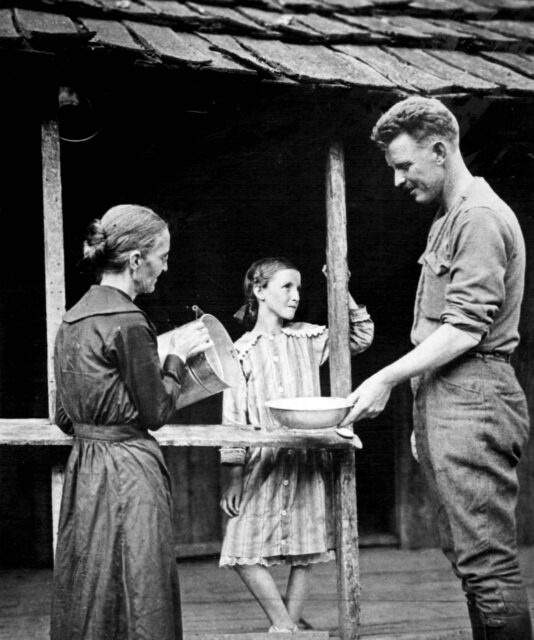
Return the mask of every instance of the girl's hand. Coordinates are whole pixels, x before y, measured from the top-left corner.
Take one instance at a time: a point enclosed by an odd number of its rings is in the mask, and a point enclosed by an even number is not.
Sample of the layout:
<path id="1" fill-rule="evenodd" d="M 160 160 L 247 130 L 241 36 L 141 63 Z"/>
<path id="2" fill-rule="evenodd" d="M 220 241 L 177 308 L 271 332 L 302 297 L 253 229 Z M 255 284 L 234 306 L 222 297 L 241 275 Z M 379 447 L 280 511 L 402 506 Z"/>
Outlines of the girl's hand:
<path id="1" fill-rule="evenodd" d="M 169 354 L 174 354 L 181 358 L 184 362 L 195 355 L 204 351 L 213 345 L 208 330 L 201 320 L 197 320 L 175 329 L 171 338 L 169 349 Z"/>
<path id="2" fill-rule="evenodd" d="M 323 273 L 325 277 L 327 277 L 328 271 L 327 266 L 325 263 L 322 268 L 322 273 Z M 347 270 L 348 278 L 349 281 L 351 278 L 351 274 L 350 270 Z"/>
<path id="3" fill-rule="evenodd" d="M 227 516 L 234 517 L 238 515 L 240 509 L 243 489 L 242 468 L 240 465 L 236 465 L 230 468 L 230 475 L 227 483 L 223 491 L 220 503 L 221 508 Z"/>
<path id="4" fill-rule="evenodd" d="M 417 462 L 419 462 L 419 456 L 417 451 L 415 435 L 415 432 L 412 430 L 410 438 L 410 442 L 411 450 L 412 455 Z"/>
<path id="5" fill-rule="evenodd" d="M 349 297 L 349 309 L 353 310 L 357 310 L 359 308 L 357 303 L 354 300 L 352 296 L 349 291 L 348 299 Z M 327 278 L 328 271 L 326 263 L 322 268 L 322 272 Z M 347 270 L 348 278 L 349 281 L 351 277 L 351 275 L 350 270 Z"/>

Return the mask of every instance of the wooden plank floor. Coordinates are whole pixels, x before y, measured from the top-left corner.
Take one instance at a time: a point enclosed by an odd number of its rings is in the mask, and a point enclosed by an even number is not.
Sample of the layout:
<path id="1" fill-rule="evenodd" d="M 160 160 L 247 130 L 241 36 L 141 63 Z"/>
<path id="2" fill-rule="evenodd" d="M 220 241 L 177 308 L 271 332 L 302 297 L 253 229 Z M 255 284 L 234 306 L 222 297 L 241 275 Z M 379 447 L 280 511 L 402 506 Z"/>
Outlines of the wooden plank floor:
<path id="1" fill-rule="evenodd" d="M 394 549 L 375 548 L 361 550 L 362 582 L 362 637 L 366 640 L 466 640 L 470 637 L 463 595 L 444 558 L 438 550 L 402 551 Z M 267 631 L 267 623 L 263 613 L 232 570 L 218 568 L 216 558 L 179 562 L 183 601 L 183 614 L 186 640 L 200 640 L 201 634 L 256 633 Z M 48 570 L 0 570 L 0 640 L 48 640 L 49 610 L 52 572 Z M 337 637 L 337 618 L 335 564 L 329 563 L 317 567 L 312 579 L 311 591 L 304 615 L 316 630 L 328 630 L 331 637 Z M 521 549 L 521 557 L 529 591 L 531 606 L 534 611 L 534 547 Z M 276 571 L 276 579 L 282 587 L 288 573 L 284 567 Z"/>

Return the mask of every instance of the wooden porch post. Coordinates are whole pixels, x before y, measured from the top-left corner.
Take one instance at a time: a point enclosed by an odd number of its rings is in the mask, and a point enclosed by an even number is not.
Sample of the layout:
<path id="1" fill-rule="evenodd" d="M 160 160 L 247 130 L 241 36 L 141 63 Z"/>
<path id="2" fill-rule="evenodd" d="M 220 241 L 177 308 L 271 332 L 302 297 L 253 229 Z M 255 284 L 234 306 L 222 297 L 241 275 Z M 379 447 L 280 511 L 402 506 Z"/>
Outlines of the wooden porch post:
<path id="1" fill-rule="evenodd" d="M 55 337 L 65 310 L 65 283 L 61 177 L 60 166 L 60 145 L 57 115 L 57 88 L 53 86 L 53 96 L 47 96 L 41 126 L 42 175 L 43 197 L 44 245 L 46 302 L 47 350 L 48 398 L 49 422 L 54 423 L 56 386 L 54 371 L 54 347 Z M 64 470 L 62 466 L 57 465 L 52 468 L 51 481 L 53 552 L 55 555 Z"/>
<path id="2" fill-rule="evenodd" d="M 330 358 L 331 395 L 346 396 L 352 391 L 351 362 L 349 343 L 348 280 L 344 159 L 343 147 L 340 142 L 333 142 L 328 150 L 326 176 L 327 239 L 328 297 L 328 311 Z M 342 640 L 354 640 L 359 637 L 360 611 L 360 584 L 356 496 L 355 455 L 353 449 L 335 452 L 336 531 L 337 541 L 337 575 L 340 636 Z"/>
<path id="3" fill-rule="evenodd" d="M 49 419 L 53 423 L 55 410 L 55 384 L 53 355 L 55 337 L 65 310 L 65 286 L 62 206 L 59 132 L 57 118 L 57 90 L 53 100 L 47 101 L 41 127 L 42 171 L 43 195 L 44 241 L 46 302 L 47 348 L 48 398 Z"/>

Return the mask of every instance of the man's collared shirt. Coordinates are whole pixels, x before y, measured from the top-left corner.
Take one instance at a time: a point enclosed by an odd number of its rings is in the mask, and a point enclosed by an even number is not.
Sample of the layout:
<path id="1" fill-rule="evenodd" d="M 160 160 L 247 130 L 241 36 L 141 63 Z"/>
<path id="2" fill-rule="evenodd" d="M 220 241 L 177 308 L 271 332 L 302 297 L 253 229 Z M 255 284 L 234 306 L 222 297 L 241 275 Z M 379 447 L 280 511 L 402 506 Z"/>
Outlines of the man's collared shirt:
<path id="1" fill-rule="evenodd" d="M 479 343 L 477 350 L 512 353 L 519 342 L 518 324 L 524 287 L 525 257 L 525 243 L 515 214 L 495 193 L 483 178 L 474 178 L 466 190 L 449 211 L 439 211 L 431 227 L 425 251 L 419 260 L 422 270 L 417 290 L 411 339 L 415 345 L 419 344 L 444 323 L 448 323 L 472 335 Z"/>

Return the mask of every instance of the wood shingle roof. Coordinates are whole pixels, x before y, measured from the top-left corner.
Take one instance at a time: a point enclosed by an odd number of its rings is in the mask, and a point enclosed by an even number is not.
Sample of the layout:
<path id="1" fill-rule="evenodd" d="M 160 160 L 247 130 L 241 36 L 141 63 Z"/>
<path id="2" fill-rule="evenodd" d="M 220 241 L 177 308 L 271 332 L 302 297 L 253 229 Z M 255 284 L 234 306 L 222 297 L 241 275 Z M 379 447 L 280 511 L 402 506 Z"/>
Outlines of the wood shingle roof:
<path id="1" fill-rule="evenodd" d="M 529 0 L 200 0 L 184 2 L 173 0 L 8 0 L 8 6 L 0 10 L 0 49 L 63 52 L 73 49 L 86 55 L 118 54 L 153 64 L 253 76 L 277 82 L 293 82 L 318 85 L 335 85 L 434 95 L 471 93 L 496 96 L 534 95 L 534 3 Z"/>

